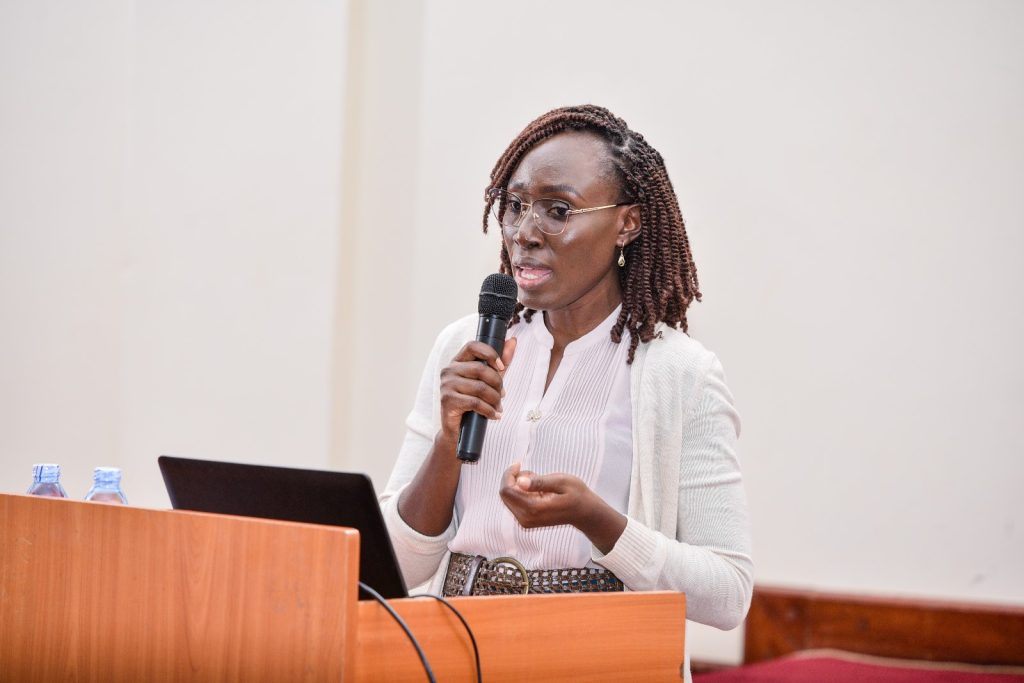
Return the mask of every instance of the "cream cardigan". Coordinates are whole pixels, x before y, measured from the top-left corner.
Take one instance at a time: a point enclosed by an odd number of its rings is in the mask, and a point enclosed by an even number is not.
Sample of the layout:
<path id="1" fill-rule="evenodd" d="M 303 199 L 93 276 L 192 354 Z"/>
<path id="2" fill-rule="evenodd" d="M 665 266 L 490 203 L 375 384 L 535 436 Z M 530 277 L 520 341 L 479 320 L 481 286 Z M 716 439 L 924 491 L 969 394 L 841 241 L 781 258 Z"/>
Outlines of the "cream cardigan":
<path id="1" fill-rule="evenodd" d="M 739 421 L 717 357 L 683 332 L 660 324 L 658 337 L 638 346 L 630 377 L 634 449 L 626 529 L 607 555 L 593 548 L 593 560 L 615 573 L 629 590 L 671 590 L 687 593 L 687 618 L 726 630 L 741 624 L 749 606 L 752 588 L 752 567 L 747 507 L 736 449 Z M 398 495 L 412 480 L 429 451 L 440 425 L 439 373 L 464 343 L 475 336 L 476 314 L 452 323 L 440 334 L 426 363 L 415 408 L 407 420 L 407 433 L 388 485 L 379 499 L 403 574 L 411 587 L 429 581 L 431 592 L 439 593 L 447 567 L 448 545 L 459 522 L 456 518 L 441 536 L 427 537 L 406 524 L 397 511 Z M 419 406 L 434 406 L 429 415 Z M 538 316 L 531 324 L 544 324 Z"/>

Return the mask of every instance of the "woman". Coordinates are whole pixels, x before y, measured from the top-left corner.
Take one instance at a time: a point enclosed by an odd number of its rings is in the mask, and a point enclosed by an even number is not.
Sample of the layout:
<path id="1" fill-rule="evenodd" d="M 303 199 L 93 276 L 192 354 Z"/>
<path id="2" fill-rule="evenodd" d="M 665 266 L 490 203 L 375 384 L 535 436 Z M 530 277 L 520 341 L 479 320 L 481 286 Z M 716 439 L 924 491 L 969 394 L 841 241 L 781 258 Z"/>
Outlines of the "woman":
<path id="1" fill-rule="evenodd" d="M 477 315 L 455 322 L 441 333 L 428 360 L 400 455 L 381 503 L 402 569 L 410 585 L 429 581 L 431 592 L 453 594 L 603 590 L 673 590 L 687 593 L 688 618 L 728 630 L 741 623 L 749 604 L 753 579 L 746 505 L 735 447 L 739 424 L 718 358 L 686 335 L 688 304 L 700 298 L 697 276 L 678 203 L 660 155 L 622 121 L 603 108 L 588 105 L 554 110 L 533 121 L 510 145 L 492 171 L 484 215 L 484 231 L 491 211 L 502 228 L 501 269 L 517 279 L 520 300 L 502 356 L 474 339 Z M 490 417 L 481 462 L 464 467 L 455 456 L 460 420 L 468 410 Z"/>

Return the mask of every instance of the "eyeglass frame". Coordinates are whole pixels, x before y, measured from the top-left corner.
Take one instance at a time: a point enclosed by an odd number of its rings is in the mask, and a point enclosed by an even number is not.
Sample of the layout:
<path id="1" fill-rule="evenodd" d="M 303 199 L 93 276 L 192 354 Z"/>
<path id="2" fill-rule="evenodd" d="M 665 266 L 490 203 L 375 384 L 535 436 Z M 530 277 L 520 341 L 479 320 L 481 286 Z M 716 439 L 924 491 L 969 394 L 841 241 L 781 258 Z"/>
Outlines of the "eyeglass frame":
<path id="1" fill-rule="evenodd" d="M 551 236 L 557 236 L 564 233 L 569 219 L 574 215 L 588 213 L 609 208 L 632 205 L 636 202 L 624 202 L 596 207 L 573 209 L 568 209 L 562 229 L 556 233 L 547 232 L 541 227 L 540 216 L 532 211 L 534 203 L 538 201 L 557 201 L 571 206 L 567 201 L 553 198 L 542 198 L 533 202 L 526 202 L 519 195 L 502 188 L 489 188 L 485 193 L 485 201 L 490 203 L 490 212 L 498 221 L 501 228 L 507 227 L 516 228 L 516 233 L 520 230 L 528 213 L 532 213 L 538 228 L 542 233 Z M 502 192 L 506 196 L 510 195 L 519 199 L 523 206 L 529 209 L 523 211 L 517 222 L 507 225 L 493 213 L 495 203 Z"/>

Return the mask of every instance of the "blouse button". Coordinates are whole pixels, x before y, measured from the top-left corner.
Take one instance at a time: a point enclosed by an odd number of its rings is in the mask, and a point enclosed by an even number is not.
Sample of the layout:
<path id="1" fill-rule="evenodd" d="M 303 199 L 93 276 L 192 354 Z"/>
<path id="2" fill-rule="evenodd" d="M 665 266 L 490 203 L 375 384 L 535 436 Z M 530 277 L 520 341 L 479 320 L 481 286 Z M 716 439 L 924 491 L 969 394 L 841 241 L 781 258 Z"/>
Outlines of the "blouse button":
<path id="1" fill-rule="evenodd" d="M 541 419 L 541 415 L 540 411 L 536 409 L 533 409 L 527 412 L 527 420 L 531 422 L 536 422 Z"/>

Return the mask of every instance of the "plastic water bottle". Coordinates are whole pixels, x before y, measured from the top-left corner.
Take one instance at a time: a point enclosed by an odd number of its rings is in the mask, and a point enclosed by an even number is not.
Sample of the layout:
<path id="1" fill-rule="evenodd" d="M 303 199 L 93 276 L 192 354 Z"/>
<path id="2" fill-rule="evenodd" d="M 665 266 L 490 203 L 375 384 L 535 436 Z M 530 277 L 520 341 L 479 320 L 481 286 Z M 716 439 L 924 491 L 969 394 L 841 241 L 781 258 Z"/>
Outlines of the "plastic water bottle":
<path id="1" fill-rule="evenodd" d="M 120 469 L 113 467 L 95 467 L 94 472 L 94 478 L 93 485 L 87 494 L 85 500 L 118 504 L 127 504 L 127 500 L 121 488 L 121 481 L 122 473 Z"/>
<path id="2" fill-rule="evenodd" d="M 48 497 L 67 498 L 67 494 L 60 483 L 60 464 L 45 463 L 33 465 L 33 482 L 27 494 Z"/>

